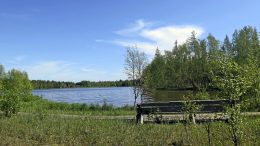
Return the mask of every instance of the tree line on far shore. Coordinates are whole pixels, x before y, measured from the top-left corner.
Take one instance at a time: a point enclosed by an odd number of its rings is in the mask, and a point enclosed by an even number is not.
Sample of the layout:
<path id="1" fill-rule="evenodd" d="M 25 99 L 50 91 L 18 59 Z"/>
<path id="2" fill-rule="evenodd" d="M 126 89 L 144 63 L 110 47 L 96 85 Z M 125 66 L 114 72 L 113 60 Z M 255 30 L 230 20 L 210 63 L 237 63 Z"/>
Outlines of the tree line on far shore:
<path id="1" fill-rule="evenodd" d="M 32 80 L 31 83 L 34 89 L 42 89 L 59 88 L 78 88 L 83 87 L 81 88 L 94 87 L 127 87 L 132 86 L 132 81 L 128 80 L 109 81 L 96 81 L 98 82 L 92 81 L 87 81 L 73 82 L 58 81 L 42 80 Z"/>

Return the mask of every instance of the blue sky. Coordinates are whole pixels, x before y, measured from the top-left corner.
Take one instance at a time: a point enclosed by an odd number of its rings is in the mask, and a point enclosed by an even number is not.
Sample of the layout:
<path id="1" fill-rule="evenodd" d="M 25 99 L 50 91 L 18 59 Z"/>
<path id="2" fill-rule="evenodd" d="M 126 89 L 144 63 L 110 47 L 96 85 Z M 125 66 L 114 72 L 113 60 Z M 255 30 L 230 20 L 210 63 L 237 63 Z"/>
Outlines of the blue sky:
<path id="1" fill-rule="evenodd" d="M 148 54 L 151 59 L 157 46 L 163 51 L 171 49 L 176 39 L 181 44 L 190 35 L 191 31 L 195 30 L 198 37 L 203 38 L 210 32 L 219 39 L 222 40 L 227 33 L 230 37 L 235 29 L 239 29 L 246 25 L 250 25 L 259 29 L 260 23 L 259 15 L 260 13 L 260 1 L 254 0 L 241 1 L 231 0 L 166 0 L 57 0 L 0 0 L 0 63 L 4 65 L 7 70 L 13 68 L 27 71 L 31 79 L 57 80 L 68 81 L 92 80 L 94 81 L 128 79 L 124 73 L 124 58 L 126 54 L 126 46 L 137 45 L 140 49 Z"/>

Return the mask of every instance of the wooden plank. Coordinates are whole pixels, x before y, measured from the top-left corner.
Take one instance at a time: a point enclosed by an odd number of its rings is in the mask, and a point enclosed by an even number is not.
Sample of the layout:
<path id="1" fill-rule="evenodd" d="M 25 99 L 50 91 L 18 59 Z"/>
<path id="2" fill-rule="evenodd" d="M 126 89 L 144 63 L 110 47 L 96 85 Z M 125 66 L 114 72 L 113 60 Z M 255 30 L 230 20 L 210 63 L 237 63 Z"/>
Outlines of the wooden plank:
<path id="1" fill-rule="evenodd" d="M 230 101 L 228 100 L 211 100 L 213 101 L 208 100 L 204 100 L 198 101 L 200 100 L 195 100 L 190 102 L 193 102 L 191 103 L 200 104 L 230 104 Z"/>
<path id="2" fill-rule="evenodd" d="M 154 113 L 159 113 L 168 112 L 166 113 L 174 112 L 178 113 L 179 112 L 183 112 L 183 108 L 185 103 L 185 101 L 171 101 L 169 102 L 154 102 L 139 104 L 139 112 L 141 112 L 145 114 Z M 191 102 L 201 106 L 200 110 L 197 112 L 201 113 L 206 112 L 204 113 L 217 112 L 222 112 L 225 110 L 225 106 L 227 106 L 230 104 L 230 100 L 192 100 Z"/>
<path id="3" fill-rule="evenodd" d="M 180 112 L 182 111 L 182 107 L 178 107 L 166 106 L 154 106 L 152 107 L 142 107 L 142 112 L 145 113 L 150 113 L 165 112 Z"/>
<path id="4" fill-rule="evenodd" d="M 142 106 L 164 106 L 177 105 L 181 105 L 185 104 L 186 101 L 170 101 L 168 102 L 150 102 L 139 104 Z M 191 100 L 190 102 L 197 104 L 230 104 L 230 100 L 223 99 L 221 100 Z"/>
<path id="5" fill-rule="evenodd" d="M 170 106 L 173 105 L 171 106 L 178 105 L 182 105 L 185 103 L 183 102 L 153 102 L 149 103 L 142 103 L 141 105 L 142 107 L 147 106 Z"/>
<path id="6" fill-rule="evenodd" d="M 151 107 L 143 107 L 141 108 L 143 113 L 148 113 L 165 112 L 185 112 L 181 109 L 183 109 L 183 106 L 177 106 L 179 107 L 175 106 L 176 107 L 170 106 L 151 106 L 153 107 L 149 106 Z M 226 109 L 223 106 L 219 105 L 214 105 L 212 106 L 202 106 L 200 110 L 196 111 L 199 112 L 222 112 Z"/>

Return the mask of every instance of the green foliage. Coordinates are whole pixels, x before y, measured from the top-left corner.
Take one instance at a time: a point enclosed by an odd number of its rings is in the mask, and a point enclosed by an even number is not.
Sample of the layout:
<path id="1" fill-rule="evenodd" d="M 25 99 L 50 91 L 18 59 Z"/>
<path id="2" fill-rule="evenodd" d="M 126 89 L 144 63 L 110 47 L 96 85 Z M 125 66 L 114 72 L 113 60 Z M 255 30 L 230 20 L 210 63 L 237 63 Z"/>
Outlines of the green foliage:
<path id="1" fill-rule="evenodd" d="M 44 118 L 46 114 L 57 114 L 57 113 L 61 114 L 65 114 L 86 115 L 90 116 L 103 115 L 108 115 L 112 116 L 119 115 L 134 115 L 135 111 L 133 106 L 126 105 L 122 107 L 116 107 L 112 105 L 107 104 L 105 101 L 101 105 L 97 104 L 87 104 L 71 103 L 73 104 L 58 102 L 50 101 L 36 96 L 32 96 L 30 101 L 22 102 L 21 101 L 21 106 L 20 111 L 24 112 L 35 113 L 40 116 L 37 117 L 42 117 Z"/>
<path id="2" fill-rule="evenodd" d="M 3 79 L 5 76 L 4 68 L 3 65 L 0 64 L 0 98 L 3 90 Z"/>
<path id="3" fill-rule="evenodd" d="M 37 107 L 36 110 L 36 117 L 40 119 L 41 120 L 42 120 L 47 117 L 47 109 L 41 107 Z"/>
<path id="4" fill-rule="evenodd" d="M 155 89 L 162 88 L 166 87 L 164 85 L 164 79 L 165 63 L 163 57 L 160 52 L 158 48 L 156 51 L 156 52 L 154 60 L 153 60 L 147 69 L 149 69 L 149 72 L 148 70 L 146 71 L 148 74 L 148 78 L 150 78 L 151 82 L 147 82 L 149 85 L 148 86 Z"/>
<path id="5" fill-rule="evenodd" d="M 226 112 L 229 117 L 228 122 L 229 126 L 230 125 L 229 129 L 230 127 L 230 131 L 232 139 L 232 140 L 235 146 L 240 145 L 241 143 L 241 141 L 243 137 L 242 125 L 243 125 L 245 121 L 243 121 L 243 119 L 241 115 L 241 112 L 240 105 L 236 105 L 232 107 L 228 107 L 227 110 L 227 112 Z"/>
<path id="6" fill-rule="evenodd" d="M 12 92 L 14 91 L 3 91 L 4 96 L 2 97 L 1 98 L 0 103 L 0 107 L 1 111 L 3 111 L 5 116 L 7 117 L 11 117 L 11 115 L 17 113 L 17 112 L 19 109 L 19 104 L 18 106 L 19 100 L 19 95 L 15 93 Z"/>
<path id="7" fill-rule="evenodd" d="M 6 75 L 0 79 L 1 83 L 0 106 L 1 111 L 3 111 L 5 116 L 9 117 L 13 114 L 17 113 L 19 109 L 19 104 L 20 102 L 25 100 L 29 97 L 31 96 L 31 92 L 32 90 L 31 85 L 26 72 L 22 72 L 14 69 L 10 71 L 4 74 Z"/>
<path id="8" fill-rule="evenodd" d="M 225 39 L 224 40 L 222 48 L 221 48 L 224 54 L 226 54 L 226 55 L 231 57 L 233 52 L 232 51 L 232 43 L 230 41 L 228 36 L 226 35 Z"/>
<path id="9" fill-rule="evenodd" d="M 252 85 L 246 93 L 245 98 L 246 105 L 242 106 L 243 110 L 256 111 L 260 111 L 260 68 L 253 64 L 249 65 L 247 65 L 247 68 L 250 70 L 248 76 L 250 76 L 251 77 L 253 81 Z"/>
<path id="10" fill-rule="evenodd" d="M 245 95 L 243 98 L 248 98 L 254 108 L 258 108 L 257 104 L 253 106 L 255 102 L 259 103 L 259 84 L 260 50 L 258 34 L 256 29 L 250 26 L 246 26 L 240 30 L 235 30 L 231 39 L 227 35 L 224 39 L 223 43 L 215 38 L 212 34 L 209 34 L 206 39 L 202 39 L 200 40 L 196 38 L 195 32 L 192 33 L 189 39 L 182 45 L 175 44 L 172 51 L 165 51 L 163 55 L 157 50 L 154 58 L 144 71 L 144 87 L 150 89 L 189 89 L 191 88 L 195 91 L 205 91 L 218 89 L 217 85 L 212 83 L 214 76 L 211 72 L 213 67 L 219 63 L 224 65 L 226 60 L 229 66 L 234 68 L 239 67 L 239 72 L 241 72 L 245 78 L 239 78 L 246 81 L 237 81 L 231 82 L 234 86 L 240 82 L 246 82 L 245 86 L 251 86 L 250 92 L 244 93 L 237 91 Z M 247 84 L 246 80 L 252 83 L 252 77 L 254 81 L 253 86 Z M 236 76 L 232 79 L 236 80 Z"/>
<path id="11" fill-rule="evenodd" d="M 201 107 L 198 105 L 192 102 L 188 99 L 186 100 L 185 101 L 182 111 L 183 111 L 188 114 L 194 114 L 199 111 Z"/>
<path id="12" fill-rule="evenodd" d="M 238 99 L 242 100 L 242 96 L 245 95 L 248 90 L 252 85 L 253 83 L 253 79 L 249 72 L 250 72 L 250 68 L 243 66 L 243 67 L 239 65 L 235 62 L 228 58 L 221 57 L 216 61 L 211 62 L 212 69 L 211 72 L 213 77 L 213 81 L 214 85 L 216 85 L 221 92 L 220 93 L 222 98 L 227 99 Z"/>
<path id="13" fill-rule="evenodd" d="M 208 88 L 209 81 L 207 53 L 207 44 L 206 40 L 201 40 L 201 41 L 197 39 L 194 32 L 193 32 L 191 36 L 184 45 L 177 45 L 177 41 L 174 48 L 172 51 L 166 51 L 162 56 L 158 49 L 157 50 L 154 58 L 152 62 L 148 66 L 145 70 L 144 78 L 145 80 L 145 87 L 152 89 L 171 88 L 188 88 L 192 87 L 195 90 L 202 90 Z"/>
<path id="14" fill-rule="evenodd" d="M 208 92 L 204 91 L 200 91 L 202 92 L 197 92 L 194 97 L 194 99 L 199 100 L 206 100 L 210 98 L 210 94 L 209 96 Z"/>
<path id="15" fill-rule="evenodd" d="M 252 62 L 249 62 L 253 60 L 259 64 L 259 57 L 260 51 L 259 42 L 258 33 L 256 29 L 250 26 L 245 26 L 244 28 L 238 31 L 235 31 L 234 35 L 233 33 L 233 52 L 235 60 L 240 64 L 245 64 L 250 63 Z"/>
<path id="16" fill-rule="evenodd" d="M 222 98 L 227 99 L 240 100 L 241 102 L 242 105 L 244 100 L 245 102 L 245 95 L 249 92 L 252 87 L 254 83 L 255 78 L 254 71 L 253 74 L 250 66 L 243 66 L 238 64 L 228 57 L 221 57 L 217 60 L 212 61 L 212 67 L 213 83 L 217 86 L 220 91 L 220 94 Z M 240 145 L 242 140 L 243 132 L 240 126 L 244 123 L 243 122 L 241 114 L 241 108 L 239 104 L 231 104 L 230 107 L 227 108 L 227 112 L 226 112 L 229 117 L 229 119 L 228 123 L 230 127 L 230 131 L 233 142 L 235 146 Z"/>
<path id="17" fill-rule="evenodd" d="M 183 98 L 186 99 L 184 103 L 184 105 L 182 109 L 182 110 L 184 113 L 184 118 L 186 121 L 186 123 L 191 123 L 192 121 L 195 125 L 195 115 L 201 108 L 201 106 L 194 103 L 190 101 L 190 97 L 188 96 Z"/>
<path id="18" fill-rule="evenodd" d="M 188 132 L 184 130 L 185 126 L 178 123 L 173 125 L 167 124 L 152 124 L 136 125 L 135 121 L 117 120 L 97 120 L 89 118 L 64 117 L 56 116 L 47 116 L 41 120 L 35 115 L 20 115 L 10 118 L 0 118 L 0 145 L 108 145 L 148 145 L 152 146 L 165 145 L 185 145 L 208 146 L 207 137 L 207 132 L 204 124 L 188 125 Z M 244 129 L 244 133 L 246 136 L 241 143 L 243 145 L 260 145 L 259 135 L 260 137 L 260 118 L 255 119 L 248 119 L 246 124 L 242 125 L 241 129 Z M 230 139 L 229 129 L 226 123 L 220 122 L 213 122 L 211 126 L 212 139 L 212 145 L 232 145 L 232 139 Z"/>
<path id="19" fill-rule="evenodd" d="M 3 78 L 5 74 L 4 66 L 0 64 L 0 78 Z"/>

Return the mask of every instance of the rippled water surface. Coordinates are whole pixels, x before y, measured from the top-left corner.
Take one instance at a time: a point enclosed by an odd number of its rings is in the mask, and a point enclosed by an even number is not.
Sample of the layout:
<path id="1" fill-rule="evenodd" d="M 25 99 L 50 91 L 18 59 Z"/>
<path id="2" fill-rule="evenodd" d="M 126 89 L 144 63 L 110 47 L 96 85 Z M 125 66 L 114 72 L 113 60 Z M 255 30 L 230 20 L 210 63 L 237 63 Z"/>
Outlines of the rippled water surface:
<path id="1" fill-rule="evenodd" d="M 35 95 L 41 96 L 42 98 L 54 101 L 72 103 L 76 103 L 97 104 L 102 104 L 105 102 L 104 101 L 115 106 L 122 106 L 127 104 L 129 105 L 133 105 L 134 101 L 134 97 L 133 92 L 131 87 L 110 87 L 108 88 L 79 88 L 57 89 L 48 89 L 34 90 L 33 93 Z M 144 102 L 151 101 L 161 101 L 180 100 L 183 95 L 190 93 L 190 91 L 157 91 L 155 92 L 145 96 L 144 98 Z M 141 100 L 137 100 L 138 103 Z"/>

